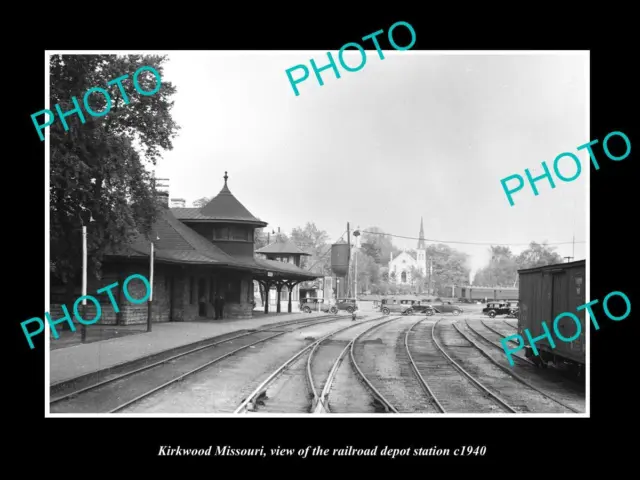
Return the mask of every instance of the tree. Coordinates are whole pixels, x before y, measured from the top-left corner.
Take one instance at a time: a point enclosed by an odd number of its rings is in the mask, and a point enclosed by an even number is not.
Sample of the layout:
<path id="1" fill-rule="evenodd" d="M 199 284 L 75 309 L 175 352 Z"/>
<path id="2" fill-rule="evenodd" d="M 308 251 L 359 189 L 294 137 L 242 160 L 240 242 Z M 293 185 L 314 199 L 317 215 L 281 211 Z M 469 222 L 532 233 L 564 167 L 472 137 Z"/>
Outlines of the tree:
<path id="1" fill-rule="evenodd" d="M 357 258 L 357 272 L 358 294 L 371 290 L 373 285 L 379 283 L 381 279 L 380 271 L 380 267 L 370 255 L 358 249 L 355 254 Z M 355 261 L 351 263 L 353 271 L 355 268 Z"/>
<path id="2" fill-rule="evenodd" d="M 492 246 L 489 248 L 490 258 L 489 265 L 477 271 L 474 277 L 473 285 L 500 286 L 513 286 L 517 278 L 517 270 L 518 268 L 516 259 L 509 247 L 499 246 Z"/>
<path id="3" fill-rule="evenodd" d="M 203 197 L 201 198 L 196 200 L 192 202 L 193 207 L 197 208 L 201 208 L 208 204 L 211 200 L 214 197 Z"/>
<path id="4" fill-rule="evenodd" d="M 438 295 L 445 295 L 445 287 L 453 285 L 458 285 L 467 284 L 469 278 L 468 255 L 443 244 L 436 244 L 427 246 L 426 252 L 427 258 L 431 258 L 433 263 L 433 272 L 431 281 L 435 288 Z"/>
<path id="5" fill-rule="evenodd" d="M 533 268 L 553 264 L 562 263 L 562 258 L 556 253 L 554 248 L 547 245 L 546 242 L 539 244 L 535 242 L 531 242 L 528 249 L 515 256 L 508 247 L 498 246 L 491 246 L 489 250 L 490 254 L 490 259 L 489 264 L 476 272 L 473 283 L 479 286 L 500 286 L 513 287 L 517 280 L 518 275 L 517 270 L 522 269 Z"/>
<path id="6" fill-rule="evenodd" d="M 412 287 L 416 293 L 421 293 L 423 289 L 424 280 L 424 276 L 423 271 L 413 265 L 410 270 L 412 282 Z"/>
<path id="7" fill-rule="evenodd" d="M 389 263 L 390 254 L 393 254 L 394 257 L 402 251 L 393 244 L 391 236 L 385 234 L 384 230 L 374 226 L 366 229 L 362 234 L 361 245 L 366 246 L 366 253 L 373 257 L 378 264 L 385 265 Z"/>
<path id="8" fill-rule="evenodd" d="M 554 264 L 562 263 L 563 261 L 562 257 L 555 252 L 555 247 L 548 246 L 546 240 L 540 244 L 535 242 L 531 242 L 528 249 L 524 250 L 517 258 L 517 264 L 519 269 L 535 268 L 536 267 Z"/>
<path id="9" fill-rule="evenodd" d="M 65 118 L 69 128 L 66 132 L 60 120 L 55 121 L 50 128 L 51 164 L 50 178 L 51 242 L 51 275 L 67 284 L 67 296 L 73 295 L 73 282 L 82 263 L 80 226 L 88 226 L 88 245 L 89 271 L 99 278 L 102 258 L 108 249 L 114 249 L 131 239 L 136 232 L 147 235 L 157 215 L 157 205 L 150 175 L 144 165 L 155 165 L 163 150 L 172 150 L 172 141 L 179 128 L 171 117 L 172 99 L 176 89 L 170 82 L 161 81 L 160 90 L 150 96 L 141 95 L 133 86 L 133 75 L 141 66 L 151 66 L 162 76 L 166 57 L 154 55 L 53 55 L 50 60 L 51 84 L 51 105 L 57 104 L 64 113 L 75 108 L 72 98 L 76 97 L 81 105 L 86 91 L 97 86 L 108 91 L 111 99 L 111 108 L 105 117 L 93 117 L 84 112 L 85 123 L 81 122 L 78 113 Z M 141 89 L 148 92 L 156 89 L 156 77 L 150 72 L 144 71 L 137 78 Z M 93 112 L 104 112 L 108 106 L 105 96 L 96 92 L 89 97 L 89 106 Z M 128 104 L 116 84 L 107 87 L 106 82 L 128 74 L 122 84 Z M 89 224 L 89 216 L 96 221 Z"/>
<path id="10" fill-rule="evenodd" d="M 256 228 L 254 231 L 254 252 L 264 247 L 268 244 L 268 239 L 267 235 L 264 231 L 264 228 Z"/>
<path id="11" fill-rule="evenodd" d="M 329 239 L 330 238 L 327 232 L 318 228 L 313 222 L 308 222 L 304 227 L 297 227 L 292 230 L 291 235 L 292 241 L 300 248 L 311 255 L 302 257 L 301 267 L 323 275 L 331 275 L 331 263 Z"/>
<path id="12" fill-rule="evenodd" d="M 372 243 L 368 243 L 360 242 L 360 247 L 363 253 L 367 255 L 373 259 L 377 264 L 381 263 L 380 247 Z"/>

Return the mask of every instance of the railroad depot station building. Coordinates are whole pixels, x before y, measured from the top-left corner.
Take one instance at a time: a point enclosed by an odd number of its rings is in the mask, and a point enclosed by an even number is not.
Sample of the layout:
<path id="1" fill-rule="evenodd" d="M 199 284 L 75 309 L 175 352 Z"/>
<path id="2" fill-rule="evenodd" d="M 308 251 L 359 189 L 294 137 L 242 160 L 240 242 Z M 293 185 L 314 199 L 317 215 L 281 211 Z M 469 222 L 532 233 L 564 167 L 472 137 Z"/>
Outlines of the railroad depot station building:
<path id="1" fill-rule="evenodd" d="M 201 208 L 169 208 L 169 192 L 157 192 L 164 206 L 148 237 L 140 235 L 129 245 L 104 257 L 101 280 L 89 275 L 87 293 L 100 301 L 102 315 L 97 323 L 120 325 L 147 323 L 148 307 L 147 302 L 137 305 L 127 300 L 122 289 L 123 282 L 130 274 L 139 274 L 150 279 L 150 241 L 154 244 L 154 267 L 152 313 L 152 322 L 176 322 L 215 319 L 214 299 L 221 295 L 225 299 L 224 318 L 249 318 L 253 316 L 254 303 L 261 305 L 259 296 L 255 298 L 254 282 L 260 283 L 267 293 L 263 311 L 268 314 L 270 305 L 275 307 L 275 311 L 297 311 L 297 287 L 300 283 L 312 281 L 321 276 L 300 268 L 300 257 L 307 254 L 291 243 L 278 241 L 254 252 L 254 230 L 268 225 L 254 216 L 232 194 L 227 183 L 228 177 L 225 171 L 224 184 L 217 196 Z M 127 286 L 128 293 L 135 299 L 145 298 L 146 288 L 141 280 L 133 279 Z M 115 311 L 106 292 L 96 295 L 96 291 L 115 282 L 119 285 L 112 290 L 120 311 Z M 52 302 L 50 313 L 53 321 L 65 315 L 59 303 L 55 303 L 54 285 L 52 283 Z M 88 300 L 85 318 L 89 320 L 95 317 L 96 307 Z M 276 295 L 287 302 L 270 301 L 269 297 Z M 73 305 L 66 305 L 69 312 L 73 317 Z"/>

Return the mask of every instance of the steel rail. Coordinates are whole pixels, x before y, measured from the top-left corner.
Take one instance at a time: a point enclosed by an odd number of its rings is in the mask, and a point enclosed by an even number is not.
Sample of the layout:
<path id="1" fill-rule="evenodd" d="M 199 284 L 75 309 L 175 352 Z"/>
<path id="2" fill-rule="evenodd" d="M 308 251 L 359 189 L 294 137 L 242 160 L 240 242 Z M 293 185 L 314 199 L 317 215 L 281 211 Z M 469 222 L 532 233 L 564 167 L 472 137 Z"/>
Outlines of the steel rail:
<path id="1" fill-rule="evenodd" d="M 489 330 L 495 333 L 501 337 L 503 338 L 507 338 L 507 336 L 491 327 L 492 326 L 487 325 L 484 320 L 481 320 L 481 323 Z M 516 344 L 518 343 L 513 340 L 509 340 L 509 342 L 518 345 Z"/>
<path id="2" fill-rule="evenodd" d="M 293 363 L 301 356 L 310 349 L 314 348 L 320 343 L 334 335 L 348 329 L 353 328 L 359 324 L 354 325 L 349 325 L 328 334 L 313 342 L 297 352 L 287 360 L 256 388 L 245 399 L 236 409 L 233 413 L 237 414 L 247 409 L 247 408 L 250 403 L 255 404 L 255 401 L 259 396 L 289 365 Z"/>
<path id="3" fill-rule="evenodd" d="M 150 364 L 99 382 L 54 399 L 50 400 L 50 405 L 76 397 L 81 394 L 87 392 L 130 376 L 156 367 L 174 360 L 197 352 L 209 348 L 232 341 L 233 340 L 258 333 L 268 331 L 272 328 L 276 328 L 297 325 L 303 325 L 314 321 L 306 318 L 301 321 L 292 321 L 269 325 L 259 329 L 253 330 L 222 340 L 204 345 L 179 354 L 174 355 Z M 336 317 L 325 320 L 317 323 L 323 323 L 340 319 Z"/>
<path id="4" fill-rule="evenodd" d="M 311 371 L 311 359 L 316 349 L 320 344 L 319 342 L 309 355 L 307 365 L 307 379 L 311 386 L 314 397 L 314 404 L 312 408 L 314 414 L 323 413 L 330 413 L 330 410 L 326 403 L 326 398 L 328 395 L 336 373 L 347 351 L 350 347 L 353 340 L 350 340 L 341 352 L 334 363 L 327 378 L 322 392 L 318 395 L 313 382 L 313 377 Z M 384 316 L 382 316 L 356 324 L 359 325 L 384 318 Z M 357 325 L 353 325 L 354 328 Z"/>
<path id="5" fill-rule="evenodd" d="M 420 382 L 422 387 L 424 388 L 430 397 L 430 403 L 434 404 L 441 413 L 446 413 L 444 408 L 437 399 L 435 395 L 428 385 L 424 378 L 422 376 L 411 354 L 408 343 L 408 337 L 410 332 L 420 323 L 427 319 L 423 318 L 418 321 L 411 326 L 406 332 L 404 341 L 407 354 L 410 361 L 411 366 L 413 370 Z"/>
<path id="6" fill-rule="evenodd" d="M 247 348 L 282 335 L 289 332 L 281 332 L 274 335 L 239 348 L 233 351 L 223 355 L 203 365 L 167 382 L 151 390 L 146 392 L 131 400 L 109 411 L 108 413 L 115 413 L 137 402 L 166 387 L 206 368 L 215 363 L 220 361 L 229 356 Z"/>
<path id="7" fill-rule="evenodd" d="M 395 413 L 399 413 L 398 411 L 373 385 L 359 367 L 355 359 L 354 352 L 354 347 L 358 339 L 365 334 L 387 323 L 403 318 L 403 316 L 398 316 L 398 317 L 390 319 L 362 332 L 352 340 L 350 348 L 350 355 L 352 363 L 356 371 L 369 388 L 382 404 L 387 412 L 391 411 Z"/>
<path id="8" fill-rule="evenodd" d="M 504 400 L 489 390 L 469 373 L 460 365 L 451 358 L 437 341 L 435 337 L 435 331 L 438 324 L 442 319 L 436 321 L 432 330 L 432 340 L 436 346 L 456 368 L 470 380 L 479 388 L 487 394 L 497 402 L 503 407 L 512 413 L 519 413 L 514 409 Z"/>
<path id="9" fill-rule="evenodd" d="M 566 408 L 576 413 L 583 413 L 580 411 L 570 406 L 548 393 L 533 385 L 523 378 L 491 357 L 484 349 L 466 335 L 454 325 L 461 335 L 471 343 L 486 357 L 493 363 L 507 373 L 525 385 L 534 390 L 565 408 Z M 503 352 L 505 351 L 503 349 L 479 333 L 468 324 L 467 319 L 465 319 L 465 323 L 470 330 L 479 337 L 483 339 L 499 350 Z M 517 357 L 515 357 L 522 361 L 526 361 Z M 528 361 L 526 362 L 534 365 L 533 363 Z"/>
<path id="10" fill-rule="evenodd" d="M 517 331 L 517 326 L 515 326 L 508 322 L 504 319 L 502 319 L 503 322 L 510 327 L 516 329 Z"/>
<path id="11" fill-rule="evenodd" d="M 508 336 L 494 329 L 488 325 L 482 320 L 483 325 L 488 329 L 495 333 L 501 337 L 506 339 Z M 515 355 L 514 358 L 524 361 L 538 368 L 540 367 L 536 363 L 525 357 L 524 360 L 522 357 Z M 554 365 L 550 363 L 544 365 L 546 368 L 550 368 L 559 373 L 562 372 Z M 521 346 L 513 340 L 508 341 L 516 346 Z M 502 347 L 500 347 L 502 351 Z"/>
<path id="12" fill-rule="evenodd" d="M 474 329 L 467 323 L 468 328 L 478 336 L 494 346 L 504 352 L 503 347 L 490 340 Z M 484 327 L 503 338 L 508 338 L 504 334 L 494 329 L 485 323 L 483 319 L 481 321 Z M 514 355 L 513 357 L 519 361 L 523 361 L 528 363 L 536 367 L 535 363 L 526 358 L 521 358 L 520 356 Z M 509 340 L 509 342 L 519 347 L 518 343 L 513 340 Z"/>

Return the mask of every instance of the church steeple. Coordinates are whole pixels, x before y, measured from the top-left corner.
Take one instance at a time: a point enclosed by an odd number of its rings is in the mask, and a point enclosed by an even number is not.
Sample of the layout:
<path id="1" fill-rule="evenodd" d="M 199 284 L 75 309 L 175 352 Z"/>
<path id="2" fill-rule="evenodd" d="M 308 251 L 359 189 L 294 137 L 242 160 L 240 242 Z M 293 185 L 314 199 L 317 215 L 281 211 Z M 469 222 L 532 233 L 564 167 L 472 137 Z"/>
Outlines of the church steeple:
<path id="1" fill-rule="evenodd" d="M 420 234 L 419 232 L 418 250 L 426 250 L 426 246 L 424 236 L 423 219 L 421 216 Z"/>

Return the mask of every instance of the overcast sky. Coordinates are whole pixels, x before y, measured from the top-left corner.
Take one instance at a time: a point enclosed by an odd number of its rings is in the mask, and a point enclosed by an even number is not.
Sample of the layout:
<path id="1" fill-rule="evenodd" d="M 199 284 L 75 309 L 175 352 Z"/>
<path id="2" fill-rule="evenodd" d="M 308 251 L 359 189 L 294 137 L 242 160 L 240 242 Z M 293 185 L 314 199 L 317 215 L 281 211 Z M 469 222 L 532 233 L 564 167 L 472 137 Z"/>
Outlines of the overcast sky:
<path id="1" fill-rule="evenodd" d="M 492 54 L 433 54 L 385 51 L 384 61 L 372 50 L 363 69 L 352 73 L 342 70 L 338 80 L 330 69 L 321 73 L 326 84 L 320 87 L 313 74 L 299 86 L 300 96 L 295 97 L 284 70 L 314 58 L 319 66 L 326 64 L 326 52 L 170 52 L 163 79 L 177 86 L 173 116 L 182 129 L 172 151 L 165 153 L 156 170 L 157 176 L 170 178 L 170 197 L 186 199 L 188 206 L 199 197 L 216 195 L 222 189 L 224 170 L 228 171 L 230 190 L 253 214 L 286 233 L 310 220 L 336 240 L 345 231 L 347 222 L 362 228 L 377 226 L 392 234 L 417 238 L 422 215 L 427 240 L 512 244 L 512 251 L 519 253 L 529 241 L 570 242 L 586 242 L 586 188 L 590 173 L 588 155 L 575 149 L 590 140 L 588 126 L 588 53 Z M 546 180 L 538 182 L 540 193 L 536 198 L 528 185 L 514 196 L 515 206 L 510 207 L 499 180 L 530 167 L 533 175 L 542 174 L 542 160 L 552 169 L 554 157 L 563 152 L 574 152 L 582 161 L 582 175 L 568 184 L 557 180 L 553 190 Z M 450 245 L 472 255 L 474 270 L 486 263 L 488 246 Z M 575 259 L 585 259 L 586 243 L 575 243 Z M 559 170 L 569 177 L 576 168 L 565 158 Z M 399 247 L 415 248 L 417 241 L 393 238 Z M 561 256 L 572 255 L 572 243 L 557 246 Z M 345 56 L 348 65 L 358 65 L 358 52 Z"/>

